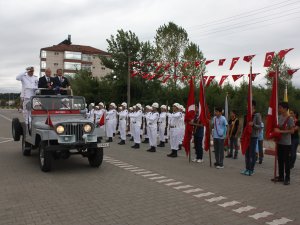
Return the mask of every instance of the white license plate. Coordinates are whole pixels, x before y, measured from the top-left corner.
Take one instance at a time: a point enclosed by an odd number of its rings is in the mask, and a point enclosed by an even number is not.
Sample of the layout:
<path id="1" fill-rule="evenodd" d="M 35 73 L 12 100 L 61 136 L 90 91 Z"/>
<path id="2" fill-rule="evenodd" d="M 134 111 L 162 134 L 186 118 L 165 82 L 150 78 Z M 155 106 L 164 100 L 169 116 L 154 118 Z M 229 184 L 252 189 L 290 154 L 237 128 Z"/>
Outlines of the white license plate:
<path id="1" fill-rule="evenodd" d="M 101 148 L 99 147 L 106 148 L 110 146 L 110 144 L 108 143 L 97 143 L 97 147 L 98 147 Z"/>

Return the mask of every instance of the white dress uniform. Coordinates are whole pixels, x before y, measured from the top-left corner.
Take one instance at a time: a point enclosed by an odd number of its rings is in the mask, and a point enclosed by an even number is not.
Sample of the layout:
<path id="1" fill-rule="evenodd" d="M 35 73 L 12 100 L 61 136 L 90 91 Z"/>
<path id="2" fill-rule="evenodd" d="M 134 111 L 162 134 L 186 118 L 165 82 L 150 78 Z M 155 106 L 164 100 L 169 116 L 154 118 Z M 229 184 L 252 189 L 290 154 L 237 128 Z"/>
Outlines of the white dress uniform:
<path id="1" fill-rule="evenodd" d="M 94 116 L 95 112 L 95 110 L 93 107 L 87 114 L 87 118 L 93 123 L 95 123 L 95 114 Z"/>
<path id="2" fill-rule="evenodd" d="M 30 76 L 26 73 L 28 72 L 23 72 L 16 77 L 16 81 L 17 80 L 22 82 L 22 86 L 23 104 L 23 114 L 24 120 L 26 124 L 31 123 L 31 111 L 26 107 L 27 105 L 30 101 L 30 97 L 35 95 L 35 91 L 38 87 L 38 77 L 34 75 Z"/>
<path id="3" fill-rule="evenodd" d="M 110 109 L 106 114 L 106 135 L 108 138 L 112 138 L 116 128 L 115 126 L 116 124 L 116 110 L 114 109 Z"/>
<path id="4" fill-rule="evenodd" d="M 119 128 L 121 140 L 126 140 L 126 130 L 127 126 L 126 128 L 127 122 L 126 124 L 128 113 L 127 109 L 126 109 L 122 110 L 122 111 L 118 113 L 119 117 Z"/>
<path id="5" fill-rule="evenodd" d="M 182 114 L 180 121 L 180 143 L 179 144 L 181 145 L 183 141 L 184 137 L 185 129 L 185 125 L 184 120 L 185 114 L 184 113 L 180 113 Z"/>
<path id="6" fill-rule="evenodd" d="M 181 136 L 180 138 L 181 130 L 180 132 L 181 126 L 181 121 L 182 113 L 180 112 L 176 112 L 171 114 L 169 112 L 168 115 L 169 119 L 170 117 L 170 122 L 169 126 L 170 130 L 170 141 L 171 149 L 177 151 L 179 147 L 180 141 Z"/>
<path id="7" fill-rule="evenodd" d="M 140 144 L 141 143 L 140 132 L 142 120 L 142 117 L 143 115 L 141 110 L 139 110 L 137 111 L 131 115 L 131 119 L 133 124 L 133 130 L 132 134 L 134 139 L 134 141 L 136 144 Z"/>
<path id="8" fill-rule="evenodd" d="M 161 142 L 165 142 L 165 137 L 166 121 L 166 116 L 167 116 L 166 112 L 161 112 L 159 116 L 158 122 L 159 126 L 159 141 Z"/>
<path id="9" fill-rule="evenodd" d="M 157 112 L 153 112 L 146 115 L 147 122 L 149 134 L 148 135 L 149 139 L 149 143 L 151 147 L 157 147 L 157 124 L 159 117 L 159 113 Z"/>
<path id="10" fill-rule="evenodd" d="M 149 124 L 148 117 L 153 113 L 151 112 L 146 112 L 146 114 L 145 112 L 143 116 L 144 122 L 144 127 L 141 134 L 143 135 L 144 139 L 149 139 L 149 131 L 150 133 L 149 128 Z"/>

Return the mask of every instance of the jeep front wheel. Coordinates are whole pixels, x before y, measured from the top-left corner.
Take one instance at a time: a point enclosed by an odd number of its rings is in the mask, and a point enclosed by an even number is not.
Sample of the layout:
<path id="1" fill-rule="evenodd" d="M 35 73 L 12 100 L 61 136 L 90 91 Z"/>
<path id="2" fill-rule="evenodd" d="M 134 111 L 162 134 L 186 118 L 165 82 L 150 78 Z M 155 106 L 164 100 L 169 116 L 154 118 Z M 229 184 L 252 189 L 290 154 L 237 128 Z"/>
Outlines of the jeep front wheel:
<path id="1" fill-rule="evenodd" d="M 19 141 L 22 134 L 23 134 L 23 130 L 20 122 L 18 118 L 13 118 L 12 121 L 12 132 L 13 140 L 15 141 Z"/>
<path id="2" fill-rule="evenodd" d="M 47 142 L 43 142 L 43 140 L 40 144 L 39 149 L 39 157 L 40 167 L 43 172 L 46 172 L 51 171 L 52 165 L 52 157 L 51 152 L 47 151 L 46 150 Z"/>
<path id="3" fill-rule="evenodd" d="M 98 167 L 102 164 L 103 158 L 103 148 L 88 148 L 88 160 L 91 167 Z"/>
<path id="4" fill-rule="evenodd" d="M 22 135 L 22 154 L 25 156 L 30 156 L 31 152 L 31 144 L 25 141 L 25 137 L 26 136 Z"/>

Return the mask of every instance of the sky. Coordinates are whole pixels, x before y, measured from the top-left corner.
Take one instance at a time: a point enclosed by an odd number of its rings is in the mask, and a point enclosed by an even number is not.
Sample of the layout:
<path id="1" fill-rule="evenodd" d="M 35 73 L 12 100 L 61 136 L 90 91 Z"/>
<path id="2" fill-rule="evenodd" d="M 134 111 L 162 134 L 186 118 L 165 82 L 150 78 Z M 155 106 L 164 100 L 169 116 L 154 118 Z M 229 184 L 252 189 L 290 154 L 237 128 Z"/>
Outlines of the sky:
<path id="1" fill-rule="evenodd" d="M 39 76 L 39 57 L 40 49 L 61 43 L 70 33 L 73 44 L 88 45 L 106 51 L 108 45 L 106 39 L 117 34 L 117 30 L 132 31 L 139 37 L 140 41 L 149 41 L 153 43 L 157 28 L 163 25 L 172 22 L 185 29 L 191 42 L 196 43 L 206 58 L 216 60 L 207 66 L 207 76 L 214 75 L 218 82 L 222 75 L 249 74 L 249 63 L 242 61 L 242 56 L 255 54 L 253 61 L 253 73 L 262 73 L 254 80 L 254 85 L 265 85 L 264 77 L 266 69 L 263 65 L 266 52 L 278 52 L 283 49 L 295 48 L 284 57 L 287 64 L 294 68 L 300 68 L 300 0 L 253 0 L 249 1 L 235 0 L 188 0 L 184 1 L 172 0 L 40 0 L 0 0 L 0 26 L 1 30 L 0 41 L 0 93 L 11 92 L 20 92 L 22 84 L 14 78 L 29 66 L 36 66 L 35 74 Z M 292 81 L 294 86 L 300 88 L 300 69 L 293 77 Z M 232 71 L 228 70 L 233 57 L 241 57 Z M 218 66 L 217 60 L 227 58 L 223 67 Z M 232 78 L 228 78 L 227 82 L 233 83 Z"/>

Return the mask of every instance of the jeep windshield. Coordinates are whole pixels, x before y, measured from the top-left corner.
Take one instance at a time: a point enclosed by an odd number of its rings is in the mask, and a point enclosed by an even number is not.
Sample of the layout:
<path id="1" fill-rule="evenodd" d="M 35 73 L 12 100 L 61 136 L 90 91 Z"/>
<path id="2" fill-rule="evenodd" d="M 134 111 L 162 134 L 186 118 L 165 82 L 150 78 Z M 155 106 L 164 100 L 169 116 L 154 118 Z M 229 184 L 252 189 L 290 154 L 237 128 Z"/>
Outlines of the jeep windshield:
<path id="1" fill-rule="evenodd" d="M 63 110 L 84 110 L 85 108 L 85 100 L 83 97 L 77 96 L 63 96 L 60 95 L 56 96 L 36 96 L 32 97 L 31 106 L 32 110 L 56 110 L 54 111 Z"/>

